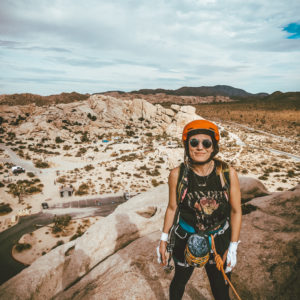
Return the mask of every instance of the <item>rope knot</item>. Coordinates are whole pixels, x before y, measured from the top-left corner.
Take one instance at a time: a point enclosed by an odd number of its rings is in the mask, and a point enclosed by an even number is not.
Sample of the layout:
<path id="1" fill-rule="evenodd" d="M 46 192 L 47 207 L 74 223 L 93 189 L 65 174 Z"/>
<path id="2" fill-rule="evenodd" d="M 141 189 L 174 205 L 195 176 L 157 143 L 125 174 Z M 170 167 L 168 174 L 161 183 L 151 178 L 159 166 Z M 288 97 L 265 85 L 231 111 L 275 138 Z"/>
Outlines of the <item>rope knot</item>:
<path id="1" fill-rule="evenodd" d="M 219 254 L 216 254 L 215 257 L 216 266 L 219 271 L 221 271 L 223 267 L 223 261 Z"/>

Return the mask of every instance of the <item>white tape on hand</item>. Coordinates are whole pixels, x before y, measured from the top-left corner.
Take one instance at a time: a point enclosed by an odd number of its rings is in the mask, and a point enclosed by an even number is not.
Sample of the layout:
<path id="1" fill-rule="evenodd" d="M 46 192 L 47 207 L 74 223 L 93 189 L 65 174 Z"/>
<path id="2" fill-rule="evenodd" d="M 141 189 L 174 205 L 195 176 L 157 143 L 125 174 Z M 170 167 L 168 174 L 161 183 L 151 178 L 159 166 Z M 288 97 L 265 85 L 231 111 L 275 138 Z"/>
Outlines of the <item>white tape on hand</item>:
<path id="1" fill-rule="evenodd" d="M 162 263 L 161 256 L 159 250 L 159 245 L 156 249 L 157 255 L 157 260 L 160 265 Z"/>

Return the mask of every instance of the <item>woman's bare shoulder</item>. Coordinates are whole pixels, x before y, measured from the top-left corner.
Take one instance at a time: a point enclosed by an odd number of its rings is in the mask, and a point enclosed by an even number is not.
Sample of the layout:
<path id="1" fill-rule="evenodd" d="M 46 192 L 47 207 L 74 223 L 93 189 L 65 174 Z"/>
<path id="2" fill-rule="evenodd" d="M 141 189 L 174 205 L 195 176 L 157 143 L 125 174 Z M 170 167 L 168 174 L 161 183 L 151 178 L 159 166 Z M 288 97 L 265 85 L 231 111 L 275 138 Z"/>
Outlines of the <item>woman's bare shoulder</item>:
<path id="1" fill-rule="evenodd" d="M 171 170 L 169 176 L 169 183 L 177 183 L 178 178 L 180 169 L 179 165 L 178 167 L 176 167 L 172 169 Z"/>

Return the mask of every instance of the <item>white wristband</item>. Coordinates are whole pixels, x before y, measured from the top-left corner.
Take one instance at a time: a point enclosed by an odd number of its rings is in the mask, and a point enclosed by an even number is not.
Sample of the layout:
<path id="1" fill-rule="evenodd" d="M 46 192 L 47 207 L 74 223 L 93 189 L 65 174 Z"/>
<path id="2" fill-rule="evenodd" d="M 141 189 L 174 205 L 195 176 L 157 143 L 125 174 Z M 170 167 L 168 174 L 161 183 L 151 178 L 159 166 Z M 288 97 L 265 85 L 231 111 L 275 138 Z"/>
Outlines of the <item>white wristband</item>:
<path id="1" fill-rule="evenodd" d="M 168 240 L 168 233 L 166 233 L 162 232 L 160 240 L 163 241 L 167 242 Z"/>

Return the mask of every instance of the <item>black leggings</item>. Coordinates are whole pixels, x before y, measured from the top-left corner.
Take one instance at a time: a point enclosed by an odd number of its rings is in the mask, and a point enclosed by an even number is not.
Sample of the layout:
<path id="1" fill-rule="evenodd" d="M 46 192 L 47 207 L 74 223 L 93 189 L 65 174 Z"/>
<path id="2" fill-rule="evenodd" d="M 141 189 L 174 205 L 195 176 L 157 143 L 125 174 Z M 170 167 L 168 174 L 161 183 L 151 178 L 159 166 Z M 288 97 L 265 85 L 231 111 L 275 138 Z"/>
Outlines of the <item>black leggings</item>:
<path id="1" fill-rule="evenodd" d="M 229 285 L 225 281 L 221 272 L 216 268 L 216 264 L 212 264 L 209 262 L 213 261 L 213 257 L 211 253 L 209 261 L 205 266 L 206 271 L 210 284 L 213 295 L 216 300 L 229 300 Z M 184 293 L 185 287 L 192 274 L 194 270 L 194 267 L 184 267 L 179 265 L 175 262 L 175 273 L 172 281 L 170 285 L 170 300 L 181 300 Z M 225 251 L 228 247 L 229 242 L 230 230 L 227 230 L 224 234 L 215 238 L 215 242 L 218 253 L 222 256 Z M 174 251 L 175 261 L 179 261 L 184 262 L 184 250 L 187 239 L 181 239 L 177 237 L 176 238 Z M 230 279 L 230 273 L 227 273 L 228 278 Z"/>
<path id="2" fill-rule="evenodd" d="M 207 263 L 205 267 L 206 271 L 210 284 L 213 295 L 216 300 L 226 300 L 230 299 L 229 296 L 229 285 L 225 283 L 222 273 L 217 269 L 215 264 L 211 264 Z M 170 294 L 170 300 L 181 300 L 184 293 L 185 287 L 192 274 L 194 270 L 194 267 L 183 267 L 175 264 L 175 274 L 171 283 L 169 292 Z M 227 273 L 228 278 L 230 279 L 230 273 Z"/>

